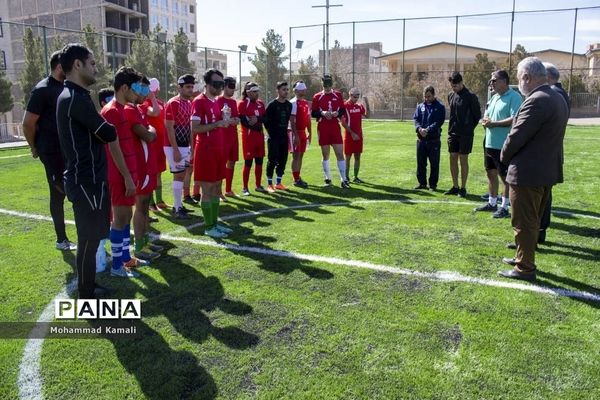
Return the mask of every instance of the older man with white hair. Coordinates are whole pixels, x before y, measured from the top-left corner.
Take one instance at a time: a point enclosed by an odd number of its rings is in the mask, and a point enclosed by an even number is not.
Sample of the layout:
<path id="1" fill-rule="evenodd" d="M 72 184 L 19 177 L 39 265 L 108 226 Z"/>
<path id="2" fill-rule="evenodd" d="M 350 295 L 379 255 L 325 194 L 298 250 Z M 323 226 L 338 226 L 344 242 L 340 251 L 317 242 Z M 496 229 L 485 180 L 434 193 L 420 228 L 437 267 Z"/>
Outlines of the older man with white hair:
<path id="1" fill-rule="evenodd" d="M 513 266 L 511 270 L 498 272 L 502 277 L 532 281 L 536 279 L 535 252 L 541 217 L 552 186 L 563 181 L 562 160 L 563 139 L 568 116 L 568 107 L 560 95 L 547 84 L 546 70 L 541 60 L 535 57 L 527 57 L 518 64 L 517 75 L 520 91 L 526 97 L 514 120 L 511 130 L 503 146 L 501 153 L 501 162 L 508 166 L 506 181 L 510 186 L 509 195 L 513 211 L 511 221 L 515 235 L 516 253 L 515 258 L 506 258 L 502 261 Z"/>

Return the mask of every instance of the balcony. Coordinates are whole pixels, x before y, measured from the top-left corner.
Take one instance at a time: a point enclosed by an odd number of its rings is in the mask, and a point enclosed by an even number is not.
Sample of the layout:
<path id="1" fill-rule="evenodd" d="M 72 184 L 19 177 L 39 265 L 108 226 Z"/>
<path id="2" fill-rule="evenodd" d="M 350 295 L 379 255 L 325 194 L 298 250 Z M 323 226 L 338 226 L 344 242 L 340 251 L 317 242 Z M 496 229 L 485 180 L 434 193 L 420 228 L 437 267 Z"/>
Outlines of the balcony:
<path id="1" fill-rule="evenodd" d="M 141 12 L 141 5 L 139 1 L 135 0 L 103 0 L 102 4 L 103 4 L 108 11 L 108 9 L 116 11 L 140 18 L 144 18 L 148 16 L 145 13 Z"/>

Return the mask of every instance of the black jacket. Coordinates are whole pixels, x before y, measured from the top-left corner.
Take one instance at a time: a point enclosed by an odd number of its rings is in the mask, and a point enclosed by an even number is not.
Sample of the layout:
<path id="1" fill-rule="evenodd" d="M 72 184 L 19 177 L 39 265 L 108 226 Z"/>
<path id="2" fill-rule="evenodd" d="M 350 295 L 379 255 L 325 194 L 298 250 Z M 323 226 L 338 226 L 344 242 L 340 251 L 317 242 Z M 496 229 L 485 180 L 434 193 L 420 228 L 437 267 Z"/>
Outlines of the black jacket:
<path id="1" fill-rule="evenodd" d="M 476 95 L 472 93 L 464 86 L 463 89 L 457 93 L 451 92 L 448 96 L 448 103 L 450 111 L 448 134 L 454 136 L 474 136 L 474 130 L 481 118 L 481 112 L 479 100 Z"/>

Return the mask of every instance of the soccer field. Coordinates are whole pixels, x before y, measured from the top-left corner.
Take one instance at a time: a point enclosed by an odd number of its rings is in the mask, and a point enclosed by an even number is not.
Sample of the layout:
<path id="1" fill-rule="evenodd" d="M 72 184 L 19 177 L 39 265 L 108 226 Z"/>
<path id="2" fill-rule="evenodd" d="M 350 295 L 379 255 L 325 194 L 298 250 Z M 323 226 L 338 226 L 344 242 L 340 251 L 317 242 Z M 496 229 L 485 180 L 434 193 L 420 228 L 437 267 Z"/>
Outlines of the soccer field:
<path id="1" fill-rule="evenodd" d="M 504 246 L 513 239 L 510 219 L 493 219 L 489 213 L 473 213 L 487 187 L 481 146 L 482 128 L 477 128 L 466 199 L 442 195 L 451 185 L 446 147 L 443 143 L 439 191 L 415 191 L 415 134 L 411 123 L 367 121 L 361 177 L 367 183 L 344 190 L 338 187 L 323 188 L 319 146 L 309 147 L 302 176 L 312 186 L 274 195 L 257 193 L 222 203 L 221 216 L 236 230 L 228 239 L 218 242 L 202 235 L 200 207 L 191 221 L 174 220 L 165 212 L 153 226 L 168 251 L 135 279 L 127 280 L 99 274 L 98 282 L 118 289 L 116 297 L 142 299 L 141 337 L 130 339 L 0 339 L 0 398 L 105 399 L 556 399 L 600 398 L 600 173 L 600 133 L 597 127 L 568 126 L 565 141 L 565 183 L 555 187 L 552 222 L 546 242 L 537 252 L 538 279 L 535 284 L 512 282 L 496 276 L 503 258 L 514 254 Z M 57 252 L 47 204 L 47 186 L 41 162 L 31 159 L 26 149 L 0 150 L 0 322 L 35 321 L 74 277 L 74 254 Z M 241 163 L 237 163 L 234 191 L 241 192 Z M 74 225 L 67 226 L 71 240 L 76 238 Z M 67 219 L 73 220 L 70 203 L 66 203 Z M 170 176 L 163 174 L 165 188 L 170 187 Z"/>

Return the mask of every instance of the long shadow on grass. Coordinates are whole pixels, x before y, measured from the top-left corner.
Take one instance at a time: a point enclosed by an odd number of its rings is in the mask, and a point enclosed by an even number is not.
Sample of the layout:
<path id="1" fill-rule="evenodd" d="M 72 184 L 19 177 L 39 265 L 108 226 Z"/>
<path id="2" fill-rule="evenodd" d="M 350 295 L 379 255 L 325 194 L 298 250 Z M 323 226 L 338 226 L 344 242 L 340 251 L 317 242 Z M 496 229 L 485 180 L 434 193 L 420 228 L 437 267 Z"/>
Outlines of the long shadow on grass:
<path id="1" fill-rule="evenodd" d="M 566 277 L 556 275 L 552 273 L 538 270 L 537 273 L 538 278 L 536 282 L 542 286 L 558 289 L 573 290 L 573 288 L 596 295 L 600 294 L 600 289 L 582 282 Z M 573 297 L 569 299 L 581 302 L 595 308 L 600 308 L 600 302 Z M 559 285 L 559 284 L 566 285 L 567 287 Z"/>
<path id="2" fill-rule="evenodd" d="M 587 237 L 596 238 L 600 237 L 600 228 L 594 228 L 583 226 L 579 226 L 566 224 L 561 222 L 553 221 L 552 222 L 549 228 L 553 229 L 557 229 L 565 231 L 571 234 Z"/>
<path id="3" fill-rule="evenodd" d="M 584 247 L 554 242 L 547 241 L 544 246 L 538 248 L 537 252 L 544 254 L 556 254 L 574 258 L 577 258 L 585 260 L 596 261 L 600 260 L 600 250 Z M 557 249 L 557 247 L 564 248 L 568 250 Z"/>
<path id="4" fill-rule="evenodd" d="M 597 217 L 600 217 L 600 213 L 587 210 L 581 210 L 563 207 L 553 207 L 552 210 L 554 212 L 556 211 L 561 212 L 565 212 L 578 214 Z M 560 214 L 556 214 L 556 215 L 561 217 L 565 217 L 566 216 Z"/>
<path id="5" fill-rule="evenodd" d="M 142 304 L 141 337 L 130 340 L 122 339 L 111 339 L 120 361 L 126 369 L 136 377 L 146 398 L 159 400 L 175 398 L 191 398 L 212 399 L 216 397 L 218 390 L 213 378 L 198 362 L 197 358 L 190 352 L 173 350 L 163 337 L 164 333 L 158 332 L 144 323 L 144 318 L 164 316 L 177 333 L 190 341 L 201 344 L 211 336 L 228 347 L 237 350 L 246 349 L 256 345 L 259 341 L 258 336 L 233 326 L 220 327 L 214 326 L 207 314 L 219 310 L 227 314 L 243 316 L 252 312 L 252 307 L 244 303 L 226 298 L 223 286 L 216 277 L 207 277 L 194 268 L 182 262 L 181 258 L 166 254 L 156 261 L 151 268 L 158 267 L 166 283 L 158 282 L 140 270 L 140 286 L 133 280 L 112 280 L 108 283 L 116 286 L 118 298 L 134 298 L 141 295 L 147 299 Z M 169 332 L 170 327 L 163 327 L 160 331 Z M 168 248 L 174 247 L 166 243 Z M 173 337 L 167 333 L 165 337 Z"/>

